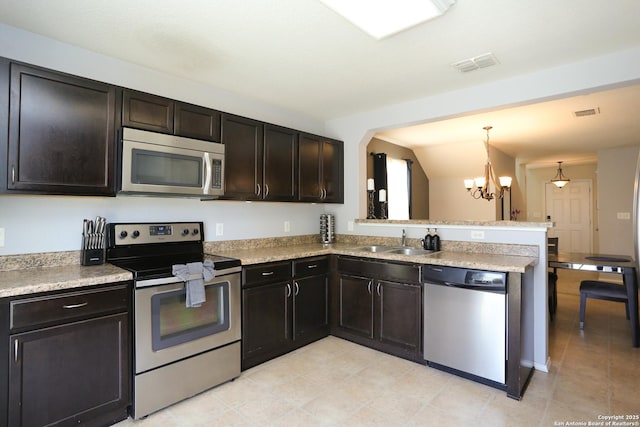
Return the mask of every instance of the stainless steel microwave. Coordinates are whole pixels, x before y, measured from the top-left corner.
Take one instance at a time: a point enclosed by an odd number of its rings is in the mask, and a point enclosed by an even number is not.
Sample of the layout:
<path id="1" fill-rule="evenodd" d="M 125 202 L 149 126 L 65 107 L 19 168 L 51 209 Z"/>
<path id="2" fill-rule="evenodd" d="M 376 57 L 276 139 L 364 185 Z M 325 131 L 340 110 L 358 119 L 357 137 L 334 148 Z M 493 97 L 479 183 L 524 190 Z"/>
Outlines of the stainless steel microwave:
<path id="1" fill-rule="evenodd" d="M 224 191 L 224 144 L 128 128 L 122 128 L 122 154 L 120 192 L 130 194 L 166 195 L 171 196 L 222 196 Z"/>

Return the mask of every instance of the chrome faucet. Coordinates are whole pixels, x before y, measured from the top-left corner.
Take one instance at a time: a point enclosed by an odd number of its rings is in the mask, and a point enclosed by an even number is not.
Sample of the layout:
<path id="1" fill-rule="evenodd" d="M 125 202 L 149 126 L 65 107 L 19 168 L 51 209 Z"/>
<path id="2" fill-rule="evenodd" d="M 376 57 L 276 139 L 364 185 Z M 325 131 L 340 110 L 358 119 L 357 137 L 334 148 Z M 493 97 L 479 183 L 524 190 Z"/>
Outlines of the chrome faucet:
<path id="1" fill-rule="evenodd" d="M 403 247 L 407 246 L 406 241 L 406 232 L 404 228 L 402 231 L 402 239 L 401 244 Z"/>

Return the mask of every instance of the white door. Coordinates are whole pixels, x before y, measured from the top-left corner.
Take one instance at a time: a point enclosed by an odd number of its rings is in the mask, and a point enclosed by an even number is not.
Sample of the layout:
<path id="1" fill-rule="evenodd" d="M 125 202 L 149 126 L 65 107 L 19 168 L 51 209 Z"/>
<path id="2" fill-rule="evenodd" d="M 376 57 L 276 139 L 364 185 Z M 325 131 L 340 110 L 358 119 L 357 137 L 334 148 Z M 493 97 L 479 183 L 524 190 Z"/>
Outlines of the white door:
<path id="1" fill-rule="evenodd" d="M 553 184 L 545 182 L 545 204 L 547 217 L 554 222 L 554 226 L 549 232 L 549 236 L 559 238 L 559 250 L 566 252 L 581 252 L 585 253 L 592 252 L 592 225 L 591 215 L 592 209 L 591 180 L 572 181 L 562 188 L 558 188 Z"/>

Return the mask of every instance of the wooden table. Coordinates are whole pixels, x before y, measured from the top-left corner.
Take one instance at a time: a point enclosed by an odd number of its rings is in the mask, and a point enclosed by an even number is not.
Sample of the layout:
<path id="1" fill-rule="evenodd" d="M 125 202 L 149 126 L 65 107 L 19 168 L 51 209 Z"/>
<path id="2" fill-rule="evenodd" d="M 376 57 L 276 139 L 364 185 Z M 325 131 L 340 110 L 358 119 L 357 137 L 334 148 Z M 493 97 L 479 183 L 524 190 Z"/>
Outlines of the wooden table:
<path id="1" fill-rule="evenodd" d="M 557 254 L 548 254 L 548 267 L 555 268 L 595 272 L 621 274 L 627 291 L 632 336 L 633 347 L 640 347 L 640 327 L 638 309 L 638 287 L 635 261 L 631 257 L 618 255 L 579 253 L 565 253 L 561 252 Z"/>

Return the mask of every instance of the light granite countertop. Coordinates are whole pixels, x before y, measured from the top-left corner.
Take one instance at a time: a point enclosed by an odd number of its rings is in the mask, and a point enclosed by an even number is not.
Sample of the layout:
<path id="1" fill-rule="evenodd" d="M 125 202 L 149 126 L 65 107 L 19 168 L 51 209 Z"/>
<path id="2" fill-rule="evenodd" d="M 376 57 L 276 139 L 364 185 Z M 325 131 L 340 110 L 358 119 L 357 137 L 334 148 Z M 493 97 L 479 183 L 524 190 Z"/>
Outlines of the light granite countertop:
<path id="1" fill-rule="evenodd" d="M 514 245 L 498 245 L 477 247 L 477 245 L 465 243 L 461 245 L 454 242 L 446 242 L 442 251 L 425 255 L 405 255 L 382 252 L 375 253 L 357 250 L 358 247 L 373 244 L 397 245 L 394 240 L 384 239 L 362 241 L 357 239 L 328 245 L 314 242 L 310 239 L 315 236 L 304 236 L 299 238 L 289 239 L 275 239 L 205 243 L 205 254 L 226 256 L 240 259 L 243 265 L 249 265 L 277 261 L 333 254 L 354 256 L 364 258 L 477 269 L 507 272 L 521 273 L 538 262 L 538 258 L 531 253 L 531 247 Z M 43 292 L 68 289 L 131 280 L 132 273 L 107 263 L 99 266 L 83 266 L 76 264 L 78 257 L 76 252 L 17 255 L 3 258 L 0 271 L 0 298 Z M 417 247 L 418 240 L 408 239 L 412 247 Z M 504 255 L 516 253 L 520 255 Z"/>
<path id="2" fill-rule="evenodd" d="M 317 243 L 292 246 L 228 250 L 224 251 L 216 251 L 215 254 L 240 259 L 243 265 L 247 265 L 284 260 L 331 254 L 357 256 L 357 257 L 406 262 L 421 264 L 427 264 L 487 270 L 506 272 L 524 273 L 527 267 L 535 265 L 539 259 L 534 257 L 479 253 L 444 251 L 423 255 L 405 255 L 380 252 L 373 253 L 360 250 L 352 244 L 339 243 L 327 245 Z"/>
<path id="3" fill-rule="evenodd" d="M 110 264 L 94 266 L 71 265 L 38 267 L 18 270 L 0 271 L 0 297 L 7 297 L 59 290 L 65 290 L 87 286 L 132 280 L 132 273 Z"/>

